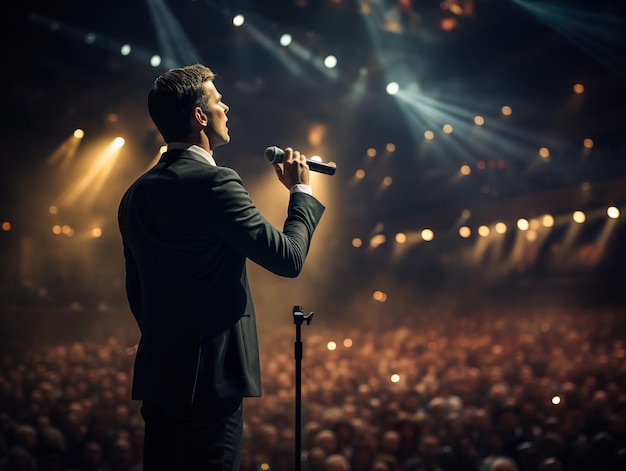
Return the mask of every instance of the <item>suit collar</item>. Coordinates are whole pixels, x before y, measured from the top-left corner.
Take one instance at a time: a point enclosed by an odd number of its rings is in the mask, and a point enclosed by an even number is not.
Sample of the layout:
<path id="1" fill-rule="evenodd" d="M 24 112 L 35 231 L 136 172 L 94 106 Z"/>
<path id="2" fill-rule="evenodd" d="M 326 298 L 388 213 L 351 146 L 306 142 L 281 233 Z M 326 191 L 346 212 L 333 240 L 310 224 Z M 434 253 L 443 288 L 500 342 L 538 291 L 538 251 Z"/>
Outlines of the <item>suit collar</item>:
<path id="1" fill-rule="evenodd" d="M 188 143 L 176 142 L 168 143 L 168 150 L 163 155 L 160 160 L 160 162 L 166 162 L 170 163 L 177 158 L 187 158 L 205 163 L 213 166 L 217 166 L 211 154 L 204 149 L 196 145 L 192 145 Z"/>

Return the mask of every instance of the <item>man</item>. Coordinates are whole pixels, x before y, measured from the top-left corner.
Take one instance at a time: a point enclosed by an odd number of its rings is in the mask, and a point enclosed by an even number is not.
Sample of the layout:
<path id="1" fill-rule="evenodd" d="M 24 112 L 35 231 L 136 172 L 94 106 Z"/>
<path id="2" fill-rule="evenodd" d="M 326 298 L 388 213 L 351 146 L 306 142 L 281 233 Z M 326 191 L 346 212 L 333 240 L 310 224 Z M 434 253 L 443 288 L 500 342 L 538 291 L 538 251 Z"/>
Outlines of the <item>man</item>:
<path id="1" fill-rule="evenodd" d="M 273 164 L 278 180 L 291 190 L 288 213 L 282 232 L 273 227 L 254 206 L 235 171 L 215 164 L 212 151 L 230 140 L 227 125 L 228 108 L 213 83 L 214 75 L 210 69 L 197 64 L 168 71 L 156 79 L 148 99 L 150 115 L 168 145 L 159 163 L 133 183 L 122 199 L 118 214 L 126 264 L 126 288 L 130 307 L 141 331 L 133 378 L 133 399 L 142 400 L 142 414 L 145 421 L 144 470 L 238 470 L 242 438 L 242 397 L 261 396 L 259 359 L 254 310 L 248 284 L 245 265 L 247 258 L 280 276 L 296 277 L 302 269 L 313 233 L 325 208 L 310 194 L 309 172 L 305 156 L 290 148 L 285 149 L 284 164 Z"/>

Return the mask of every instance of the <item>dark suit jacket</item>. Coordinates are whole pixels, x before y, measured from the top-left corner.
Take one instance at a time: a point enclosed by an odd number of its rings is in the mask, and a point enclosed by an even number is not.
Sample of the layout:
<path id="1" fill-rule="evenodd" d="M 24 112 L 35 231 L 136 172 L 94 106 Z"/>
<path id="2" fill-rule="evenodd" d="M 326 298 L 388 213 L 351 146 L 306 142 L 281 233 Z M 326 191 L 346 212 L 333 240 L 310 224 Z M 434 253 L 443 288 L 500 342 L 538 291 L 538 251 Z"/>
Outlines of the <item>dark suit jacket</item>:
<path id="1" fill-rule="evenodd" d="M 166 404 L 200 404 L 215 398 L 229 398 L 261 395 L 259 358 L 254 309 L 248 285 L 245 265 L 247 258 L 278 275 L 295 278 L 302 269 L 313 233 L 325 208 L 315 198 L 304 193 L 293 193 L 290 197 L 287 217 L 282 232 L 274 227 L 257 211 L 235 170 L 211 165 L 193 152 L 173 150 L 164 154 L 158 164 L 139 178 L 126 192 L 121 202 L 118 216 L 126 263 L 126 288 L 130 307 L 142 333 L 135 362 L 132 398 L 157 401 Z"/>

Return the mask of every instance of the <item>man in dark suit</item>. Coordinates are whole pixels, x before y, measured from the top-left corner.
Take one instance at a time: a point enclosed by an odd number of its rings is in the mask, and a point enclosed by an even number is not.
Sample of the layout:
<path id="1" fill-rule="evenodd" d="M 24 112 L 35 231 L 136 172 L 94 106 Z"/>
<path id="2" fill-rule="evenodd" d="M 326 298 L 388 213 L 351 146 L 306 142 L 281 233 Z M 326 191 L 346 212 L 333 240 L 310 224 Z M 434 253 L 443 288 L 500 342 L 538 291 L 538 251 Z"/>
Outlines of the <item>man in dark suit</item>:
<path id="1" fill-rule="evenodd" d="M 126 287 L 130 308 L 142 332 L 134 368 L 133 398 L 143 401 L 142 412 L 145 422 L 144 470 L 238 470 L 242 438 L 242 397 L 261 396 L 259 359 L 255 315 L 246 273 L 246 258 L 280 276 L 295 277 L 301 272 L 313 233 L 325 208 L 311 195 L 308 166 L 304 155 L 290 148 L 286 148 L 284 163 L 274 165 L 277 177 L 290 191 L 287 217 L 282 231 L 273 226 L 257 211 L 235 170 L 215 165 L 213 149 L 229 142 L 227 119 L 228 108 L 214 84 L 214 74 L 210 69 L 197 64 L 166 72 L 155 80 L 148 102 L 151 117 L 168 145 L 159 163 L 135 181 L 125 194 L 119 208 L 119 225 L 123 241 L 126 266 Z"/>

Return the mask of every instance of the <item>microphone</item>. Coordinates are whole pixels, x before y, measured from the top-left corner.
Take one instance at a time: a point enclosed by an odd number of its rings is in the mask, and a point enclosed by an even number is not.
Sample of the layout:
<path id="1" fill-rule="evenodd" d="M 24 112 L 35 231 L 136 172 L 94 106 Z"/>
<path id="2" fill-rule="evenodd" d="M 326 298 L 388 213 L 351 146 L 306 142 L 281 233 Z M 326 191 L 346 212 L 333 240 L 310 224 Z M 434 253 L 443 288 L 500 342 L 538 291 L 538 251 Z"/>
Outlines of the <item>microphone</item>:
<path id="1" fill-rule="evenodd" d="M 276 146 L 270 146 L 265 150 L 264 155 L 267 161 L 272 164 L 277 163 L 282 163 L 284 158 L 284 150 Z M 312 160 L 307 159 L 306 161 L 309 168 L 312 171 L 329 175 L 334 175 L 337 167 Z"/>

